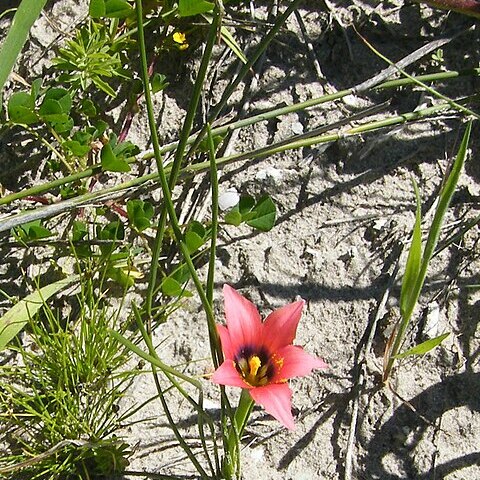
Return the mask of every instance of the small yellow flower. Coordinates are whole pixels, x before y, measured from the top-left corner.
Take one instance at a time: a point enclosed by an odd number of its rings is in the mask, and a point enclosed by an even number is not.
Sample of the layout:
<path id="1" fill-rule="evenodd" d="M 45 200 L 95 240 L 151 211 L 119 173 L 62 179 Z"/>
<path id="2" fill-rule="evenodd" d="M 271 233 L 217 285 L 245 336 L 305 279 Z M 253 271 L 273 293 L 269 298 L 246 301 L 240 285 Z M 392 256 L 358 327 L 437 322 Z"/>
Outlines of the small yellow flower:
<path id="1" fill-rule="evenodd" d="M 178 48 L 181 50 L 186 50 L 189 46 L 188 42 L 187 44 L 186 36 L 184 33 L 180 32 L 175 32 L 172 37 L 174 42 L 178 44 Z"/>

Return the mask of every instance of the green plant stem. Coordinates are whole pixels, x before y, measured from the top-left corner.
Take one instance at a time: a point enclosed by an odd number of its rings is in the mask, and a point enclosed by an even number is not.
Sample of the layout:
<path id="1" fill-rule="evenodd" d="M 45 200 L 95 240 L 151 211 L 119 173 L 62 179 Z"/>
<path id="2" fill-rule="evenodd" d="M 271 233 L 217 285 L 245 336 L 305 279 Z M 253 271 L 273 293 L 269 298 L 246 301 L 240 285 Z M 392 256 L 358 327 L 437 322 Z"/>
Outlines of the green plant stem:
<path id="1" fill-rule="evenodd" d="M 216 119 L 227 103 L 229 99 L 245 76 L 250 72 L 253 66 L 265 51 L 275 36 L 291 14 L 302 0 L 292 0 L 284 13 L 278 16 L 273 26 L 269 31 L 262 39 L 256 49 L 251 56 L 247 63 L 243 64 L 241 69 L 236 78 L 230 82 L 223 93 L 220 100 L 209 116 L 208 123 L 212 124 Z M 207 125 L 205 125 L 197 135 L 186 156 L 189 158 L 196 149 L 204 137 L 207 131 Z"/>
<path id="2" fill-rule="evenodd" d="M 155 353 L 147 354 L 136 345 L 114 330 L 110 330 L 109 333 L 118 341 L 138 356 L 159 368 L 164 372 L 179 378 L 184 381 L 189 383 L 196 388 L 200 390 L 202 389 L 200 382 L 186 375 L 161 361 Z"/>
<path id="3" fill-rule="evenodd" d="M 163 164 L 163 159 L 160 147 L 156 123 L 153 108 L 149 79 L 145 40 L 143 24 L 143 10 L 141 0 L 136 0 L 135 3 L 136 8 L 138 44 L 140 53 L 141 67 L 141 74 L 146 104 L 147 106 L 147 113 L 154 155 L 157 167 L 157 174 L 160 178 L 161 183 L 164 196 L 164 202 L 171 202 L 170 191 L 167 185 Z M 154 245 L 152 251 L 152 260 L 150 270 L 149 282 L 146 297 L 146 309 L 148 317 L 151 317 L 152 298 L 155 287 L 158 269 L 158 261 L 160 254 L 163 238 L 163 233 L 158 227 Z"/>
<path id="4" fill-rule="evenodd" d="M 211 226 L 211 239 L 207 277 L 206 296 L 211 307 L 213 310 L 213 298 L 216 252 L 216 244 L 218 229 L 218 215 L 219 211 L 218 200 L 218 176 L 215 152 L 215 147 L 212 133 L 210 125 L 208 123 L 207 130 L 210 166 L 210 174 L 212 201 L 211 213 L 212 217 Z M 221 385 L 221 417 L 222 435 L 225 447 L 226 438 L 225 431 L 226 424 L 225 419 L 226 412 L 230 413 L 230 405 L 225 393 L 225 388 Z M 223 354 L 217 343 L 216 347 L 217 355 L 217 364 L 219 365 L 223 360 Z M 214 348 L 211 344 L 211 349 L 213 352 Z M 228 447 L 224 451 L 228 451 Z"/>
<path id="5" fill-rule="evenodd" d="M 50 143 L 36 131 L 27 125 L 22 125 L 30 134 L 36 138 L 54 154 L 64 165 L 67 169 L 69 173 L 72 173 L 72 168 L 65 157 Z"/>
<path id="6" fill-rule="evenodd" d="M 209 32 L 207 41 L 189 105 L 180 136 L 178 144 L 175 151 L 174 160 L 169 172 L 168 185 L 170 193 L 176 184 L 186 149 L 203 88 L 208 67 L 211 57 L 216 38 L 216 35 L 220 20 L 220 15 L 217 7 Z M 152 259 L 150 273 L 145 302 L 145 310 L 148 317 L 151 317 L 153 297 L 156 287 L 158 263 L 162 247 L 167 216 L 167 209 L 164 203 L 161 208 L 160 215 L 157 226 L 157 231 L 154 246 L 152 250 Z M 147 69 L 146 60 L 146 55 L 142 54 L 142 69 Z"/>
<path id="7" fill-rule="evenodd" d="M 165 393 L 158 381 L 156 373 L 156 368 L 158 368 L 166 375 L 169 380 L 195 407 L 200 415 L 206 413 L 199 407 L 202 405 L 194 401 L 181 387 L 174 377 L 177 377 L 191 384 L 197 388 L 200 396 L 202 393 L 202 388 L 199 382 L 165 364 L 158 358 L 151 342 L 148 334 L 145 329 L 137 311 L 135 309 L 135 315 L 137 320 L 137 324 L 142 331 L 142 335 L 151 354 L 147 354 L 134 344 L 113 329 L 108 332 L 117 340 L 137 355 L 150 363 L 154 372 L 154 378 L 161 403 L 173 432 L 178 441 L 187 455 L 190 459 L 202 478 L 208 478 L 208 476 L 196 458 L 191 449 L 184 439 L 177 427 L 165 398 Z"/>
<path id="8" fill-rule="evenodd" d="M 142 79 L 144 86 L 144 90 L 149 124 L 157 168 L 157 173 L 161 186 L 164 200 L 174 235 L 188 268 L 193 281 L 196 287 L 207 317 L 207 323 L 211 344 L 216 346 L 212 353 L 212 358 L 216 368 L 218 365 L 218 360 L 220 353 L 218 337 L 216 330 L 214 315 L 194 266 L 187 248 L 184 243 L 171 195 L 171 191 L 167 179 L 161 155 L 152 101 L 148 76 L 145 48 L 145 43 L 141 21 L 142 21 L 142 11 L 141 0 L 136 0 L 138 29 L 141 56 L 142 70 Z"/>
<path id="9" fill-rule="evenodd" d="M 353 88 L 311 99 L 307 101 L 288 106 L 275 109 L 265 112 L 218 127 L 211 130 L 213 136 L 222 135 L 228 132 L 291 113 L 304 110 L 340 99 L 354 92 Z M 82 171 L 39 185 L 7 195 L 0 199 L 0 205 L 8 204 L 19 199 L 44 193 L 58 187 L 100 174 L 102 169 L 100 164 Z M 418 80 L 422 82 L 429 82 L 451 80 L 460 78 L 464 76 L 480 76 L 480 68 L 443 72 L 408 78 L 404 78 L 387 81 L 372 88 L 376 90 L 380 90 L 403 87 L 413 84 Z M 159 148 L 162 155 L 172 151 L 179 145 L 177 141 Z M 141 157 L 140 161 L 150 160 L 155 154 L 149 152 Z M 188 139 L 188 145 L 193 142 L 197 134 L 191 135 Z M 136 163 L 137 159 L 133 157 L 126 160 L 129 163 Z M 171 166 L 166 166 L 168 172 Z"/>
<path id="10" fill-rule="evenodd" d="M 60 136 L 54 129 L 54 128 L 49 125 L 47 125 L 47 127 L 50 133 L 55 139 L 60 146 L 61 146 L 63 142 L 61 137 Z M 60 158 L 66 167 L 70 175 L 71 174 L 73 173 L 73 169 L 71 164 L 68 162 L 67 158 L 62 155 Z"/>
<path id="11" fill-rule="evenodd" d="M 149 84 L 145 48 L 145 42 L 142 23 L 143 19 L 141 0 L 136 0 L 136 7 L 143 80 L 146 104 L 158 176 L 162 189 L 164 204 L 158 225 L 152 261 L 153 270 L 150 277 L 146 306 L 146 311 L 150 314 L 153 295 L 156 283 L 156 274 L 159 256 L 162 244 L 167 212 L 178 245 L 197 290 L 207 317 L 207 323 L 209 335 L 212 359 L 215 367 L 218 367 L 221 358 L 221 353 L 212 306 L 199 279 L 179 227 L 174 205 L 171 196 L 171 192 L 176 182 L 200 97 L 208 64 L 213 46 L 219 20 L 218 7 L 212 26 L 194 91 L 194 97 L 189 107 L 179 143 L 168 181 L 166 176 L 159 144 Z M 192 455 L 190 449 L 177 429 L 155 375 L 158 390 L 164 410 L 177 438 L 200 474 L 204 476 L 205 472 Z M 203 431 L 203 420 L 200 418 L 199 429 L 207 459 L 212 470 L 213 468 L 206 447 Z M 215 163 L 214 155 L 210 162 Z M 216 457 L 216 464 L 218 469 L 218 461 Z"/>
<path id="12" fill-rule="evenodd" d="M 314 136 L 299 140 L 283 141 L 254 151 L 217 158 L 216 163 L 218 168 L 227 164 L 245 160 L 262 158 L 273 154 L 304 147 L 333 142 L 347 136 L 376 131 L 383 128 L 423 119 L 452 107 L 447 103 L 440 103 L 429 108 L 390 117 L 382 120 L 366 123 L 356 127 L 345 129 L 341 132 Z M 59 203 L 41 207 L 31 211 L 21 212 L 6 218 L 0 222 L 0 232 L 34 220 L 47 218 L 72 209 L 120 196 L 128 189 L 140 186 L 150 181 L 158 181 L 158 174 L 155 172 L 99 191 L 85 194 Z M 181 170 L 181 176 L 193 175 L 207 171 L 210 167 L 210 162 L 208 161 L 187 166 Z M 169 166 L 165 166 L 165 171 L 169 171 Z"/>
<path id="13" fill-rule="evenodd" d="M 345 137 L 375 131 L 379 129 L 413 121 L 425 118 L 440 111 L 448 109 L 451 106 L 447 103 L 441 103 L 428 108 L 395 116 L 380 120 L 366 123 L 353 128 L 346 128 L 342 131 L 336 133 L 316 135 L 298 140 L 284 141 L 254 151 L 232 155 L 227 157 L 221 157 L 217 159 L 217 164 L 220 165 L 243 160 L 252 159 L 258 159 L 289 150 L 294 150 L 300 148 L 309 147 L 320 144 L 333 142 Z M 184 169 L 184 173 L 203 171 L 206 169 L 206 162 L 190 165 Z"/>
<path id="14" fill-rule="evenodd" d="M 154 374 L 155 381 L 159 393 L 163 391 L 158 381 L 156 370 L 157 367 L 163 372 L 170 382 L 184 397 L 194 407 L 198 414 L 198 420 L 202 443 L 207 460 L 213 472 L 213 466 L 209 458 L 208 451 L 203 430 L 203 420 L 205 419 L 210 427 L 212 438 L 215 438 L 215 431 L 212 419 L 205 411 L 203 407 L 203 393 L 202 384 L 197 380 L 182 373 L 163 363 L 158 356 L 156 352 L 151 339 L 143 323 L 139 312 L 134 304 L 134 312 L 137 325 L 146 344 L 149 351 L 149 355 L 144 352 L 126 338 L 115 332 L 111 331 L 110 333 L 115 336 L 118 340 L 133 352 L 151 364 Z M 197 388 L 199 398 L 198 403 L 185 391 L 175 377 L 177 377 Z M 218 450 L 214 441 L 214 451 L 216 463 L 219 466 L 218 457 Z"/>
<path id="15" fill-rule="evenodd" d="M 399 67 L 393 62 L 382 54 L 369 42 L 365 38 L 361 37 L 364 42 L 376 55 L 387 63 L 391 66 L 396 68 L 403 76 L 413 81 L 427 91 L 432 95 L 445 101 L 450 103 L 452 107 L 468 115 L 471 115 L 477 119 L 480 119 L 480 115 L 473 111 L 469 109 L 464 107 L 448 97 L 444 95 L 417 79 L 414 80 L 414 77 L 408 74 L 406 71 Z"/>
<path id="16" fill-rule="evenodd" d="M 234 425 L 231 426 L 228 436 L 228 449 L 229 459 L 227 459 L 226 471 L 225 473 L 228 478 L 232 478 L 233 471 L 235 474 L 235 478 L 241 478 L 240 444 L 242 434 L 247 423 L 254 405 L 254 403 L 247 389 L 243 389 L 240 397 L 238 406 L 235 412 L 234 421 Z"/>
<path id="17" fill-rule="evenodd" d="M 218 202 L 218 177 L 214 142 L 210 126 L 209 124 L 207 130 L 209 151 L 210 169 L 210 175 L 212 198 L 212 207 L 211 240 L 207 281 L 207 285 L 206 294 L 208 300 L 213 309 L 214 272 L 215 274 L 216 242 L 218 230 L 218 215 L 219 211 Z"/>
<path id="18" fill-rule="evenodd" d="M 134 305 L 135 318 L 139 329 L 152 357 L 154 358 L 156 362 L 151 362 L 155 381 L 160 396 L 163 392 L 156 373 L 156 366 L 159 366 L 172 384 L 194 407 L 198 414 L 198 423 L 202 446 L 208 463 L 213 475 L 215 470 L 211 461 L 206 441 L 204 430 L 204 420 L 205 418 L 210 428 L 212 439 L 215 439 L 215 430 L 212 419 L 205 411 L 203 407 L 203 391 L 201 383 L 195 379 L 184 376 L 181 378 L 197 388 L 199 396 L 198 402 L 195 402 L 174 378 L 179 372 L 172 369 L 165 370 L 161 367 L 162 363 L 156 353 L 152 340 L 143 323 L 138 309 Z M 219 470 L 219 463 L 218 450 L 214 440 L 214 454 L 217 471 Z M 181 435 L 177 428 L 178 437 Z"/>
<path id="19" fill-rule="evenodd" d="M 176 237 L 178 242 L 182 242 L 181 235 L 176 217 L 175 211 L 170 194 L 170 190 L 168 184 L 163 166 L 163 160 L 161 155 L 154 114 L 149 81 L 143 25 L 143 16 L 141 0 L 136 0 L 136 8 L 138 29 L 138 33 L 141 61 L 141 71 L 147 110 L 149 124 L 158 172 L 163 192 L 164 198 Z M 202 478 L 208 478 L 208 476 L 202 467 L 179 431 L 172 416 L 156 374 L 154 369 L 154 378 L 163 408 L 169 423 L 177 439 Z M 151 354 L 154 354 L 154 350 L 147 332 L 145 331 L 143 335 Z M 156 277 L 157 263 L 151 266 L 154 268 L 153 276 Z M 177 384 L 172 377 L 168 377 L 173 384 Z M 198 415 L 206 414 L 202 408 Z M 162 371 L 170 373 L 163 365 Z M 198 384 L 199 391 L 201 392 L 201 385 Z M 191 274 L 195 275 L 195 269 Z M 201 433 L 203 433 L 202 427 L 200 427 Z M 142 323 L 139 317 L 138 322 Z M 176 385 L 178 390 L 180 385 Z M 157 243 L 157 247 L 161 242 Z M 152 362 L 152 366 L 156 364 Z"/>

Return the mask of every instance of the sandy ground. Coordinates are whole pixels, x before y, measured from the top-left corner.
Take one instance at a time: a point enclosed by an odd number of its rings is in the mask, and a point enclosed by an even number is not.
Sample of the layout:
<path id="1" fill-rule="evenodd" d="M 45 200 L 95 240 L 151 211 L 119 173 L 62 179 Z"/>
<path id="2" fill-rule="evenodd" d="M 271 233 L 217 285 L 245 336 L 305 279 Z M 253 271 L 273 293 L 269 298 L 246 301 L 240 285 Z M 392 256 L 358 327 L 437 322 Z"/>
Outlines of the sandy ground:
<path id="1" fill-rule="evenodd" d="M 479 283 L 478 226 L 461 243 L 442 252 L 433 262 L 406 342 L 409 346 L 446 331 L 453 332 L 441 346 L 428 356 L 401 361 L 395 370 L 390 389 L 381 386 L 382 354 L 398 308 L 399 284 L 405 260 L 406 241 L 414 220 L 414 196 L 411 177 L 418 182 L 427 219 L 445 171 L 455 153 L 464 128 L 459 116 L 451 113 L 432 119 L 273 156 L 263 160 L 231 165 L 222 171 L 221 191 L 231 188 L 253 195 L 270 194 L 278 207 L 278 222 L 269 233 L 258 233 L 247 227 L 225 226 L 219 237 L 216 310 L 222 320 L 221 286 L 227 282 L 256 303 L 264 315 L 300 296 L 307 301 L 296 342 L 327 361 L 331 369 L 292 382 L 296 431 L 288 432 L 260 409 L 255 409 L 244 442 L 244 479 L 480 479 L 479 349 L 478 312 L 480 293 L 468 286 Z M 301 101 L 356 85 L 380 72 L 386 65 L 367 48 L 355 31 L 353 26 L 385 55 L 396 61 L 435 39 L 458 36 L 443 46 L 444 69 L 460 69 L 478 66 L 479 38 L 473 19 L 394 1 L 327 2 L 330 12 L 314 0 L 304 2 L 299 11 L 305 34 L 293 16 L 256 68 L 257 77 L 233 97 L 235 112 L 248 101 L 247 113 Z M 356 96 L 247 128 L 229 143 L 229 152 L 245 151 L 326 125 L 380 104 L 374 119 L 432 105 L 433 98 L 414 87 Z M 180 475 L 191 474 L 191 469 L 167 427 L 159 405 L 153 402 L 139 414 L 146 420 L 124 430 L 135 450 L 129 470 Z M 205 356 L 208 346 L 204 315 L 193 299 L 156 332 L 159 340 L 166 340 L 158 353 L 172 363 L 199 361 L 189 368 L 197 374 L 209 373 L 211 366 Z M 178 66 L 160 64 L 173 83 L 159 102 L 163 138 L 175 139 L 195 58 L 186 56 Z M 473 127 L 472 150 L 447 219 L 449 227 L 478 214 L 479 182 L 477 127 Z M 441 85 L 440 90 L 449 95 L 466 96 L 478 90 L 478 80 L 470 78 Z M 148 375 L 138 377 L 125 406 L 156 393 Z M 70 9 L 57 2 L 48 13 L 66 26 L 81 18 L 81 9 Z M 207 108 L 232 74 L 221 65 L 203 105 Z M 145 118 L 141 114 L 134 120 L 129 138 L 148 149 Z M 49 46 L 55 35 L 41 22 L 34 32 L 33 49 Z M 192 413 L 184 403 L 171 399 L 183 427 L 194 435 Z M 412 74 L 438 71 L 430 52 L 409 69 Z M 192 208 L 198 218 L 208 219 L 209 198 L 206 192 Z M 207 403 L 214 413 L 219 403 L 217 390 L 206 381 Z M 241 31 L 239 38 L 247 52 L 260 36 Z M 264 9 L 258 8 L 256 15 L 264 19 Z"/>

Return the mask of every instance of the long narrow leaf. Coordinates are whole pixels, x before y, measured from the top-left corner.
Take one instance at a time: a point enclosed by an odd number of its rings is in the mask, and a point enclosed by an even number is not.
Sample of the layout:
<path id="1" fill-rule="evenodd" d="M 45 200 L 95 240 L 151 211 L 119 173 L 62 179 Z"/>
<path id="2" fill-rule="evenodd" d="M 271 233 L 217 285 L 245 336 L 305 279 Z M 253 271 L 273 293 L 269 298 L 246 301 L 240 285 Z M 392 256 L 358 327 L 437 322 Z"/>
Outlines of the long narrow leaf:
<path id="1" fill-rule="evenodd" d="M 422 262 L 422 271 L 428 264 L 436 247 L 444 217 L 453 196 L 462 169 L 465 161 L 471 130 L 471 120 L 467 125 L 457 156 L 447 180 L 441 192 L 439 201 L 427 240 Z"/>
<path id="2" fill-rule="evenodd" d="M 471 122 L 469 122 L 465 132 L 456 158 L 449 175 L 440 193 L 439 199 L 436 211 L 430 228 L 423 255 L 421 265 L 412 294 L 411 302 L 409 306 L 410 309 L 405 312 L 406 317 L 410 316 L 417 301 L 424 283 L 428 266 L 437 245 L 444 217 L 451 201 L 462 169 L 465 161 L 471 130 Z"/>
<path id="3" fill-rule="evenodd" d="M 242 63 L 246 64 L 248 62 L 247 58 L 233 36 L 228 29 L 228 28 L 222 25 L 220 29 L 221 37 L 225 43 L 230 49 L 239 59 Z M 203 16 L 210 24 L 214 21 L 212 15 L 204 14 Z"/>
<path id="4" fill-rule="evenodd" d="M 420 196 L 416 182 L 413 179 L 413 183 L 416 199 L 416 218 L 413 230 L 412 239 L 404 273 L 401 290 L 400 301 L 400 308 L 402 319 L 407 319 L 406 312 L 412 311 L 416 300 L 414 293 L 415 287 L 420 269 L 422 256 L 421 247 L 421 203 Z"/>
<path id="5" fill-rule="evenodd" d="M 411 348 L 400 354 L 399 354 L 394 358 L 400 359 L 404 358 L 408 356 L 417 355 L 422 355 L 428 352 L 442 343 L 450 334 L 450 332 L 447 332 L 436 337 L 425 341 Z"/>
<path id="6" fill-rule="evenodd" d="M 383 380 L 387 382 L 395 360 L 398 356 L 412 313 L 417 302 L 426 277 L 427 269 L 436 247 L 440 233 L 444 217 L 454 193 L 462 169 L 465 161 L 471 130 L 471 120 L 467 125 L 458 153 L 449 175 L 440 193 L 439 200 L 429 233 L 422 258 L 421 265 L 415 280 L 414 287 L 404 287 L 409 291 L 403 292 L 404 288 L 402 284 L 402 292 L 405 296 L 401 301 L 401 308 L 402 320 L 393 345 L 384 369 L 383 376 Z M 414 272 L 409 274 L 412 278 Z"/>
<path id="7" fill-rule="evenodd" d="M 132 342 L 125 337 L 119 333 L 113 330 L 109 330 L 110 335 L 138 356 L 143 359 L 162 370 L 163 372 L 168 374 L 173 375 L 191 384 L 200 389 L 201 387 L 198 381 L 188 376 L 169 366 L 160 360 L 145 352 Z"/>
<path id="8" fill-rule="evenodd" d="M 20 301 L 4 314 L 0 319 L 0 351 L 4 349 L 11 340 L 22 330 L 29 320 L 41 307 L 47 299 L 54 295 L 79 279 L 79 275 L 73 275 L 66 278 L 43 287 L 37 290 Z"/>
<path id="9" fill-rule="evenodd" d="M 249 63 L 247 58 L 233 36 L 225 26 L 221 26 L 221 36 L 223 40 L 232 51 L 240 60 L 243 64 Z"/>
<path id="10" fill-rule="evenodd" d="M 3 45 L 0 51 L 0 97 L 5 83 L 9 75 L 12 70 L 16 60 L 22 49 L 25 43 L 32 25 L 39 16 L 47 0 L 23 0 L 18 8 L 7 36 Z"/>

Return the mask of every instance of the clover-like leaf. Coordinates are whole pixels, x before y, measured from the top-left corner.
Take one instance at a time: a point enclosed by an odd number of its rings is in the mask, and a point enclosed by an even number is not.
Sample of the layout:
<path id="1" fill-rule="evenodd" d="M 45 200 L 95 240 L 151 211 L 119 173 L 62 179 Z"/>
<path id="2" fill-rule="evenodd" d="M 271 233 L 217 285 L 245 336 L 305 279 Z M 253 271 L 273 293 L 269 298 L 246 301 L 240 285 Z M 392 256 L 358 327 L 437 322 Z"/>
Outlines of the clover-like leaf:
<path id="1" fill-rule="evenodd" d="M 196 233 L 192 231 L 188 231 L 185 235 L 185 243 L 190 254 L 191 254 L 198 250 L 204 243 L 204 239 L 203 239 Z"/>
<path id="2" fill-rule="evenodd" d="M 133 14 L 133 9 L 131 5 L 125 0 L 105 0 L 105 16 L 109 18 L 124 18 L 128 17 L 132 12 Z"/>
<path id="3" fill-rule="evenodd" d="M 211 11 L 214 8 L 215 4 L 204 0 L 179 0 L 178 11 L 180 17 L 186 17 L 204 13 Z"/>
<path id="4" fill-rule="evenodd" d="M 139 199 L 132 199 L 127 202 L 127 212 L 130 223 L 139 231 L 142 231 L 151 226 L 151 219 L 154 213 L 153 206 L 149 202 L 145 202 Z"/>
<path id="5" fill-rule="evenodd" d="M 124 227 L 122 222 L 118 221 L 113 221 L 98 230 L 98 238 L 101 240 L 122 240 L 124 237 Z"/>
<path id="6" fill-rule="evenodd" d="M 162 74 L 156 73 L 152 76 L 151 83 L 152 93 L 154 94 L 159 92 L 165 89 L 169 84 L 166 80 L 166 76 Z"/>
<path id="7" fill-rule="evenodd" d="M 70 112 L 72 105 L 72 99 L 70 93 L 66 90 L 62 88 L 50 88 L 46 93 L 44 98 L 44 102 L 46 101 L 53 100 L 57 101 L 61 108 L 61 112 L 67 114 Z"/>
<path id="8" fill-rule="evenodd" d="M 167 296 L 176 297 L 191 297 L 192 293 L 182 287 L 182 286 L 178 281 L 173 278 L 169 276 L 165 278 L 162 282 L 161 287 L 162 293 Z"/>
<path id="9" fill-rule="evenodd" d="M 88 233 L 88 229 L 86 223 L 82 221 L 75 220 L 73 223 L 72 230 L 72 241 L 79 241 L 83 239 Z"/>
<path id="10" fill-rule="evenodd" d="M 240 212 L 238 210 L 238 205 L 226 213 L 224 217 L 224 221 L 228 224 L 236 226 L 239 226 L 242 222 L 242 216 Z"/>
<path id="11" fill-rule="evenodd" d="M 41 225 L 41 220 L 36 220 L 24 224 L 18 227 L 13 230 L 13 234 L 21 241 L 25 242 L 39 240 L 52 236 L 53 234 L 50 230 Z"/>
<path id="12" fill-rule="evenodd" d="M 271 230 L 275 224 L 276 216 L 276 207 L 274 203 L 268 195 L 261 198 L 255 206 L 252 213 L 256 213 L 255 214 L 254 218 L 247 220 L 247 224 L 252 227 L 265 232 Z"/>
<path id="13" fill-rule="evenodd" d="M 34 100 L 31 95 L 25 92 L 15 92 L 10 98 L 8 102 L 8 114 L 10 119 L 13 123 L 29 125 L 38 121 L 38 117 L 34 110 Z"/>
<path id="14" fill-rule="evenodd" d="M 115 154 L 110 143 L 106 143 L 102 148 L 100 156 L 101 160 L 102 169 L 105 171 L 118 172 L 128 172 L 131 170 L 129 165 L 124 159 L 119 156 Z"/>

